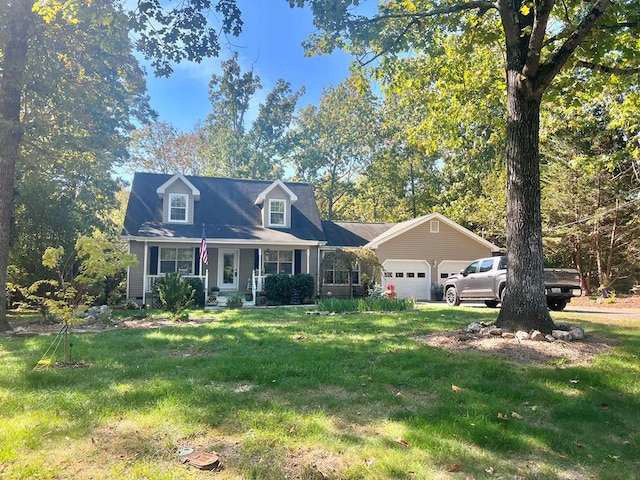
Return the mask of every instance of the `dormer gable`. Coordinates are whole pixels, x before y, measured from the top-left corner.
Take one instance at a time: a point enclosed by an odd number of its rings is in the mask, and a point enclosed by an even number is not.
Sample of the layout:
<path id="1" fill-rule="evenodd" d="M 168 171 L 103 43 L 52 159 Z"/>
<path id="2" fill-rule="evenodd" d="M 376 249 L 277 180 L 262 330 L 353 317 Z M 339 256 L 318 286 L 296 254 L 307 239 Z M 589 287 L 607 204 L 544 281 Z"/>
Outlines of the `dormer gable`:
<path id="1" fill-rule="evenodd" d="M 258 196 L 254 203 L 262 207 L 262 221 L 264 227 L 275 228 L 291 228 L 291 211 L 292 205 L 299 199 L 281 180 L 276 180 L 263 191 Z"/>
<path id="2" fill-rule="evenodd" d="M 200 192 L 183 174 L 176 174 L 156 189 L 156 193 L 163 199 L 163 223 L 172 223 L 193 224 L 194 208 L 194 202 L 200 200 Z"/>

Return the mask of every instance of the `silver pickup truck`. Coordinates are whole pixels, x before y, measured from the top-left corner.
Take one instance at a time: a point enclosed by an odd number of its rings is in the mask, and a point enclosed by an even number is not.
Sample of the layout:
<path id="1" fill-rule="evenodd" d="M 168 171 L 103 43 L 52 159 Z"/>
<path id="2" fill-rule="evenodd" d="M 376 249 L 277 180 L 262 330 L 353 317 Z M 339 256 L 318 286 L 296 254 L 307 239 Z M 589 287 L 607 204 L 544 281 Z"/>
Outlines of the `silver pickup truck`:
<path id="1" fill-rule="evenodd" d="M 505 291 L 507 260 L 505 255 L 475 260 L 458 274 L 448 277 L 444 286 L 445 291 L 444 296 L 448 305 L 457 306 L 463 301 L 483 301 L 488 307 L 495 308 L 502 300 Z M 558 311 L 563 310 L 572 297 L 581 295 L 580 278 L 579 272 L 574 269 L 568 269 L 544 268 L 544 274 L 546 294 L 548 309 Z"/>

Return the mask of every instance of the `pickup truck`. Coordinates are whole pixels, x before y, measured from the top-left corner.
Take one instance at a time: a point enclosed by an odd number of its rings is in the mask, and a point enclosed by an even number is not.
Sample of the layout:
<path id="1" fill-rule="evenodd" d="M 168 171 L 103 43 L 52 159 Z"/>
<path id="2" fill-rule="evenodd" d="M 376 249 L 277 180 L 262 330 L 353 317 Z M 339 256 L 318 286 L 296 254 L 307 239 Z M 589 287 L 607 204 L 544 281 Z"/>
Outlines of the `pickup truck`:
<path id="1" fill-rule="evenodd" d="M 475 260 L 458 274 L 448 277 L 444 285 L 444 296 L 448 305 L 457 306 L 463 301 L 483 301 L 489 308 L 495 308 L 502 300 L 505 291 L 507 260 L 505 255 Z M 581 295 L 580 278 L 579 271 L 572 269 L 544 268 L 544 274 L 546 295 L 548 308 L 555 311 L 562 311 L 570 301 L 572 297 Z"/>

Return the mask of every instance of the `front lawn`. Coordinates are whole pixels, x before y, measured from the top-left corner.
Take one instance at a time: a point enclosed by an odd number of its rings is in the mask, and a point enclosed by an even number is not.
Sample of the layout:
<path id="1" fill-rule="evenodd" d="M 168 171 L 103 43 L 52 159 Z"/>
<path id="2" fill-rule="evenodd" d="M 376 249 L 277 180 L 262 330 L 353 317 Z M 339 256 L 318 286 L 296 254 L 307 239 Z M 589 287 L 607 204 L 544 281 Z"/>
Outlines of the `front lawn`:
<path id="1" fill-rule="evenodd" d="M 561 362 L 534 365 L 513 363 L 485 353 L 454 353 L 426 345 L 418 338 L 430 333 L 467 327 L 473 321 L 494 321 L 496 310 L 429 306 L 412 311 L 321 316 L 305 314 L 303 308 L 250 309 L 207 312 L 213 321 L 201 325 L 117 330 L 72 336 L 74 360 L 82 362 L 79 367 L 32 371 L 55 337 L 51 335 L 21 338 L 0 337 L 0 479 L 87 479 L 249 479 L 436 479 L 440 478 L 621 479 L 640 478 L 640 330 L 623 316 L 608 324 L 584 317 L 580 321 L 587 332 L 615 339 L 614 353 L 597 357 L 591 366 L 577 366 Z M 222 468 L 213 474 L 181 464 L 176 451 L 185 447 L 219 452 Z M 554 313 L 554 319 L 578 320 L 575 314 Z"/>

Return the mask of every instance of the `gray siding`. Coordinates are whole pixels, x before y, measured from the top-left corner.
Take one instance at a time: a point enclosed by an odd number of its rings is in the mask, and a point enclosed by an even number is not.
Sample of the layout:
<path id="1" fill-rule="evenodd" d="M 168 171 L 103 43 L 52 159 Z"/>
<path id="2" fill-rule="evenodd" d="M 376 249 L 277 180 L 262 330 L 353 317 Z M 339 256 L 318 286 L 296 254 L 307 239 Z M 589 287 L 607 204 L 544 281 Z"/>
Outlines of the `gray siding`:
<path id="1" fill-rule="evenodd" d="M 169 223 L 170 194 L 188 194 L 187 223 L 189 224 L 193 224 L 194 212 L 194 200 L 191 194 L 191 190 L 181 179 L 176 179 L 165 191 L 163 198 L 163 223 Z"/>

